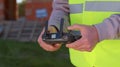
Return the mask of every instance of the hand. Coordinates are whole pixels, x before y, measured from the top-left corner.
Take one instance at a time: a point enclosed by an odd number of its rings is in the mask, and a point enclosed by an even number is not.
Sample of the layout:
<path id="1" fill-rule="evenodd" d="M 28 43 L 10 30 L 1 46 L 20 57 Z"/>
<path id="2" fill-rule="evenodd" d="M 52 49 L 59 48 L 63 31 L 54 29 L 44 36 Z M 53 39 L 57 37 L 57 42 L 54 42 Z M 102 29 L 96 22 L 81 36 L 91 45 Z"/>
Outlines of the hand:
<path id="1" fill-rule="evenodd" d="M 38 42 L 39 44 L 44 50 L 49 51 L 54 51 L 58 50 L 61 46 L 61 44 L 55 44 L 53 45 L 45 43 L 42 39 L 42 35 L 44 34 L 44 28 L 38 39 Z M 49 27 L 49 29 L 50 29 L 50 28 Z"/>
<path id="2" fill-rule="evenodd" d="M 53 7 L 57 10 L 62 10 L 66 12 L 70 12 L 68 2 L 68 0 L 54 0 L 53 3 Z"/>
<path id="3" fill-rule="evenodd" d="M 79 30 L 81 32 L 82 36 L 82 38 L 70 44 L 67 44 L 66 47 L 70 48 L 81 51 L 88 51 L 88 52 L 92 51 L 94 47 L 95 47 L 97 43 L 99 38 L 98 39 L 98 34 L 96 28 L 94 26 L 80 25 L 77 24 L 69 27 L 67 28 L 70 30 Z"/>

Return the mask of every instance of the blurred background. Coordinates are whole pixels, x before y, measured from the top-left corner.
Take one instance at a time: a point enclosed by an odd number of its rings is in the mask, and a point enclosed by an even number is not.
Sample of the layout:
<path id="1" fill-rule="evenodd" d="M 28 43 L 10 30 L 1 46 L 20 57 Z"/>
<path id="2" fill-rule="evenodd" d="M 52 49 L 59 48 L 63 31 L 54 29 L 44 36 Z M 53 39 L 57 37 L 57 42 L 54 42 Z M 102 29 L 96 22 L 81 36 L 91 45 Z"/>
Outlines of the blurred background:
<path id="1" fill-rule="evenodd" d="M 45 22 L 49 19 L 52 9 L 52 0 L 0 0 L 0 67 L 73 67 L 69 59 L 69 53 L 68 48 L 66 48 L 64 44 L 61 48 L 61 49 L 55 52 L 48 52 L 44 50 L 38 45 L 37 41 L 38 37 L 40 34 L 42 30 L 45 25 Z"/>

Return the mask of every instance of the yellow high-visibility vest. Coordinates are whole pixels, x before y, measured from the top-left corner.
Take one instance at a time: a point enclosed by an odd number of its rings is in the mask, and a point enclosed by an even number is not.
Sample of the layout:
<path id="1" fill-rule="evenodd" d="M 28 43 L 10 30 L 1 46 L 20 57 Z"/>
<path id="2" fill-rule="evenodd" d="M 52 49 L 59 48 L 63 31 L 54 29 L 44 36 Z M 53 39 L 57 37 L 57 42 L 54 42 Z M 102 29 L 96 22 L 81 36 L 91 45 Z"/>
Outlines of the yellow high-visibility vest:
<path id="1" fill-rule="evenodd" d="M 71 24 L 83 24 L 90 25 L 97 24 L 103 22 L 103 20 L 109 17 L 113 14 L 120 14 L 120 0 L 69 0 L 70 10 L 70 14 Z M 72 64 L 76 66 L 77 67 L 120 67 L 120 40 L 105 40 L 101 42 L 97 44 L 97 45 L 93 50 L 92 52 L 81 52 L 73 49 L 69 49 L 70 53 L 70 57 Z"/>

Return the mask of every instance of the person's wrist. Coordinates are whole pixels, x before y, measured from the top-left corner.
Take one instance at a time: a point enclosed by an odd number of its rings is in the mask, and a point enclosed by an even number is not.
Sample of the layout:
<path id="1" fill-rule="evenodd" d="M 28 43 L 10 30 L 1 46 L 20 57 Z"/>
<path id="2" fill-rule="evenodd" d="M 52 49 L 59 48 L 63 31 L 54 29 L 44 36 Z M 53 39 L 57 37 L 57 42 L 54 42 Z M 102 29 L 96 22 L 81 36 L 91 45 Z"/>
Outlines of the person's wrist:
<path id="1" fill-rule="evenodd" d="M 95 26 L 92 26 L 94 32 L 92 33 L 94 33 L 96 42 L 99 42 L 99 37 L 98 32 Z"/>

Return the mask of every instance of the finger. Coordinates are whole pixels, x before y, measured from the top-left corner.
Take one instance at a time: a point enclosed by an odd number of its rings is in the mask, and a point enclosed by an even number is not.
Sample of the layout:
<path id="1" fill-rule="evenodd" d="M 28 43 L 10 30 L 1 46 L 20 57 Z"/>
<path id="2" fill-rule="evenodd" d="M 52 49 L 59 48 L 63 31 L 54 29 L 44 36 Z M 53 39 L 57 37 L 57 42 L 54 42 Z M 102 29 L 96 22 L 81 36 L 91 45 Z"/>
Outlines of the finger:
<path id="1" fill-rule="evenodd" d="M 91 52 L 93 48 L 91 45 L 85 42 L 82 44 L 82 45 L 77 48 L 77 50 L 82 51 L 86 51 Z"/>
<path id="2" fill-rule="evenodd" d="M 83 25 L 76 24 L 74 25 L 70 26 L 69 25 L 68 30 L 80 30 L 84 29 L 84 26 Z"/>
<path id="3" fill-rule="evenodd" d="M 43 29 L 38 38 L 38 42 L 40 46 L 42 40 L 42 36 L 44 33 L 44 29 Z"/>
<path id="4" fill-rule="evenodd" d="M 44 41 L 40 40 L 41 41 L 40 46 L 44 49 L 48 51 L 55 51 L 60 48 L 61 45 L 56 44 L 58 45 L 56 45 L 46 44 Z"/>
<path id="5" fill-rule="evenodd" d="M 80 44 L 79 40 L 78 40 L 74 42 L 69 44 L 66 44 L 66 47 L 71 48 L 77 48 L 82 45 L 82 41 Z"/>
<path id="6" fill-rule="evenodd" d="M 41 44 L 41 40 L 42 36 L 44 33 L 44 29 L 43 29 L 38 38 L 38 40 L 39 46 Z"/>
<path id="7" fill-rule="evenodd" d="M 42 35 L 44 34 L 44 28 L 40 35 L 38 39 L 38 42 L 41 47 L 45 50 L 50 51 L 54 51 L 58 49 L 58 47 L 59 49 L 61 45 L 57 45 L 59 44 L 53 46 L 53 45 L 45 43 L 42 39 Z"/>
<path id="8" fill-rule="evenodd" d="M 82 51 L 83 52 L 87 50 L 85 48 L 81 48 L 77 47 L 75 48 L 71 48 L 78 51 Z"/>
<path id="9" fill-rule="evenodd" d="M 39 37 L 40 38 L 42 38 L 43 33 L 44 35 L 45 29 L 43 29 Z"/>
<path id="10" fill-rule="evenodd" d="M 91 49 L 86 48 L 83 44 L 82 46 L 76 48 L 72 48 L 72 49 L 84 52 L 84 51 L 91 52 Z"/>
<path id="11" fill-rule="evenodd" d="M 84 52 L 87 50 L 85 49 L 74 49 L 78 51 Z"/>
<path id="12" fill-rule="evenodd" d="M 62 44 L 57 44 L 53 45 L 53 46 L 57 48 L 61 47 Z"/>

